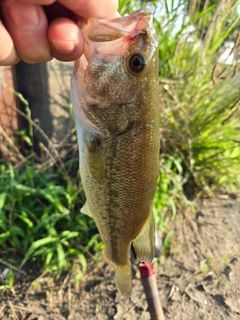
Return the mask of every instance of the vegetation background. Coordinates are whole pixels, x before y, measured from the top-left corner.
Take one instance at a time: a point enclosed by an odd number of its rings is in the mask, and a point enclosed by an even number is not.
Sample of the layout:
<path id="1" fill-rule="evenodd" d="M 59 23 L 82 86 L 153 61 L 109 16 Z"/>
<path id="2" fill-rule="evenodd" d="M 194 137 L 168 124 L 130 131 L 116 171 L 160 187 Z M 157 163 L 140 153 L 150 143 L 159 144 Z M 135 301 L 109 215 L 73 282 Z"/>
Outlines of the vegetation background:
<path id="1" fill-rule="evenodd" d="M 191 200 L 196 197 L 211 197 L 217 192 L 231 193 L 239 190 L 240 180 L 240 90 L 240 75 L 238 68 L 240 57 L 240 32 L 239 1 L 228 0 L 214 1 L 161 0 L 148 2 L 156 5 L 155 22 L 159 43 L 159 68 L 160 86 L 159 105 L 162 113 L 159 120 L 161 145 L 159 178 L 154 203 L 154 211 L 156 224 L 164 238 L 164 255 L 171 245 L 171 222 L 176 216 L 178 211 L 192 205 Z M 24 111 L 18 111 L 25 122 L 25 129 L 16 132 L 15 138 L 3 141 L 9 155 L 9 159 L 0 159 L 0 262 L 9 267 L 8 275 L 0 280 L 0 289 L 11 289 L 14 284 L 14 271 L 23 268 L 29 263 L 34 263 L 37 269 L 56 274 L 58 278 L 64 270 L 72 270 L 74 283 L 80 281 L 86 272 L 88 259 L 93 255 L 97 258 L 103 247 L 99 235 L 91 235 L 95 224 L 90 218 L 80 213 L 80 209 L 84 202 L 84 194 L 78 170 L 78 157 L 75 128 L 71 109 L 66 106 L 73 127 L 63 134 L 67 137 L 61 145 L 54 143 L 31 116 L 31 104 L 22 93 L 14 92 L 24 107 Z M 129 13 L 145 5 L 146 1 L 132 1 L 120 0 L 119 9 L 121 14 Z M 36 134 L 41 135 L 46 144 L 34 138 Z M 232 45 L 227 55 L 226 50 L 226 45 Z"/>

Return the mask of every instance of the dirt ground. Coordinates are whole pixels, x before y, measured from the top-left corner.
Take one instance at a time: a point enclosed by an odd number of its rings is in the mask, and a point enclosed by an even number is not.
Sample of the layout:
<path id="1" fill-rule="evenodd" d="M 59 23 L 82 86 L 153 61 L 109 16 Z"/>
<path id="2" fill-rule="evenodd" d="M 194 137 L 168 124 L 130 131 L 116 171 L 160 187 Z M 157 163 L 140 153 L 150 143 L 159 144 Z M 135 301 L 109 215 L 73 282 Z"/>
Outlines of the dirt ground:
<path id="1" fill-rule="evenodd" d="M 195 213 L 189 211 L 179 215 L 171 227 L 173 235 L 170 255 L 166 258 L 162 258 L 160 263 L 155 263 L 154 267 L 161 300 L 166 320 L 215 320 L 240 319 L 240 196 L 227 196 L 223 195 L 211 200 L 197 200 Z M 128 300 L 123 300 L 116 289 L 112 270 L 102 262 L 98 268 L 93 267 L 75 289 L 72 285 L 70 272 L 57 282 L 43 274 L 36 279 L 36 273 L 30 267 L 26 275 L 19 274 L 13 290 L 0 290 L 0 319 L 17 319 L 40 320 L 49 319 L 58 320 L 62 319 L 77 320 L 85 319 L 92 320 L 118 319 L 119 320 L 150 319 L 138 271 L 134 269 L 132 297 Z M 2 274 L 4 267 L 0 262 L 0 270 Z"/>

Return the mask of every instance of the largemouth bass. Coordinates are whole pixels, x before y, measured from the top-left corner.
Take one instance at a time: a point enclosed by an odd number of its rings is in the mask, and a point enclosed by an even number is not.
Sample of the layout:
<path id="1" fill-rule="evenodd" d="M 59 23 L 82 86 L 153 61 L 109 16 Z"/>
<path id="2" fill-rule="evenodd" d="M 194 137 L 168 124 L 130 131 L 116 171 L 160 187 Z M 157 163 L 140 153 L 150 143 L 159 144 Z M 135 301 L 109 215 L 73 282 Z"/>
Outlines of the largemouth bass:
<path id="1" fill-rule="evenodd" d="M 152 201 L 154 196 L 159 168 L 158 79 L 158 58 L 156 34 L 153 25 L 153 7 L 147 7 L 128 16 L 107 20 L 90 19 L 87 25 L 83 30 L 85 41 L 84 54 L 87 61 L 82 60 L 76 62 L 72 78 L 71 86 L 72 100 L 75 113 L 80 157 L 80 173 L 87 200 L 82 211 L 94 219 L 104 244 L 104 257 L 115 270 L 115 275 L 117 286 L 121 294 L 128 296 L 131 292 L 131 276 L 130 249 L 132 245 L 138 261 L 151 262 L 154 257 L 154 245 L 155 231 L 152 209 Z"/>

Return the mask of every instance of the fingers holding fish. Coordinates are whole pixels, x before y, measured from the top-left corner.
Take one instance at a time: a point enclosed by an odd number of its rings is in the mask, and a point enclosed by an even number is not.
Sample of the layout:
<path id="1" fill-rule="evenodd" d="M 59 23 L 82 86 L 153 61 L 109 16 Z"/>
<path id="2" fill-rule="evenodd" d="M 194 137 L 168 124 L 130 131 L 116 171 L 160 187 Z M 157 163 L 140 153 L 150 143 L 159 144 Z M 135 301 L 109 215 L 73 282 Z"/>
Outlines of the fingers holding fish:
<path id="1" fill-rule="evenodd" d="M 47 37 L 47 33 L 48 23 L 43 7 L 30 2 L 14 1 L 2 1 L 1 4 L 2 13 L 4 17 L 4 23 L 8 32 L 11 37 L 15 49 L 19 57 L 23 60 L 27 62 L 32 63 L 41 62 L 50 60 L 52 56 L 49 44 Z"/>
<path id="2" fill-rule="evenodd" d="M 101 18 L 108 18 L 115 17 L 118 4 L 118 0 L 97 0 L 64 0 L 60 1 L 48 0 L 30 0 L 26 1 L 16 0 L 7 1 L 0 0 L 1 12 L 1 18 L 3 22 L 0 26 L 0 36 L 4 41 L 4 48 L 1 48 L 0 65 L 7 64 L 14 64 L 21 60 L 30 63 L 37 63 L 51 60 L 54 57 L 60 60 L 65 61 L 75 60 L 81 56 L 83 52 L 83 37 L 77 22 L 82 17 L 86 22 L 90 17 Z"/>
<path id="3" fill-rule="evenodd" d="M 53 56 L 57 59 L 63 61 L 72 61 L 78 59 L 82 55 L 84 42 L 83 37 L 81 30 L 75 22 L 66 18 L 56 18 L 50 25 L 48 31 L 48 37 L 50 44 Z"/>
<path id="4" fill-rule="evenodd" d="M 118 4 L 118 0 L 77 0 L 79 1 L 73 0 L 59 0 L 60 3 L 65 7 L 69 9 L 79 16 L 83 18 L 87 22 L 88 18 L 107 19 L 114 18 L 118 16 L 117 12 Z"/>
<path id="5" fill-rule="evenodd" d="M 82 28 L 89 18 L 93 17 L 96 18 L 112 18 L 117 16 L 117 11 L 118 1 L 113 0 L 103 1 L 90 0 L 75 1 L 63 0 L 59 1 L 64 7 L 70 10 L 70 12 L 75 13 L 71 16 L 72 20 L 68 18 L 58 18 L 52 21 L 49 27 L 48 34 L 48 38 L 50 42 L 52 51 L 54 57 L 60 60 L 66 61 L 70 61 L 78 59 L 82 55 L 83 51 L 83 44 L 84 42 L 82 32 Z"/>

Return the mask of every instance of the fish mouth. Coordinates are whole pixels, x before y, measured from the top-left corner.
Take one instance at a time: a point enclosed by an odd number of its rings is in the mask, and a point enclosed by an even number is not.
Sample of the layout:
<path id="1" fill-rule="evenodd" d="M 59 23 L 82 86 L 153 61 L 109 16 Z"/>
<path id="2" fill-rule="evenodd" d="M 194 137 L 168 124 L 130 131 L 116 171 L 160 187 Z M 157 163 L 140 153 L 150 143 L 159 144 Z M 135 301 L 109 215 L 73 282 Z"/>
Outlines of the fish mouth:
<path id="1" fill-rule="evenodd" d="M 157 37 L 153 23 L 153 14 L 156 8 L 152 5 L 144 8 L 132 14 L 122 17 L 111 19 L 101 19 L 90 18 L 87 25 L 84 25 L 82 29 L 85 41 L 84 54 L 89 63 L 91 61 L 92 57 L 97 55 L 105 63 L 112 62 L 116 57 L 116 51 L 118 57 L 122 57 L 130 50 L 131 46 L 138 50 L 146 50 L 148 54 L 147 60 L 150 60 L 155 49 L 158 45 Z M 143 41 L 139 41 L 142 36 Z M 112 42 L 110 47 L 108 42 Z"/>
<path id="2" fill-rule="evenodd" d="M 146 32 L 150 23 L 152 22 L 152 16 L 155 11 L 155 7 L 153 5 L 149 5 L 137 11 L 132 14 L 112 19 L 100 19 L 90 18 L 87 25 L 83 28 L 83 32 L 85 39 L 89 38 L 88 39 L 93 42 L 106 42 L 115 40 L 124 37 L 135 37 L 137 34 Z"/>

